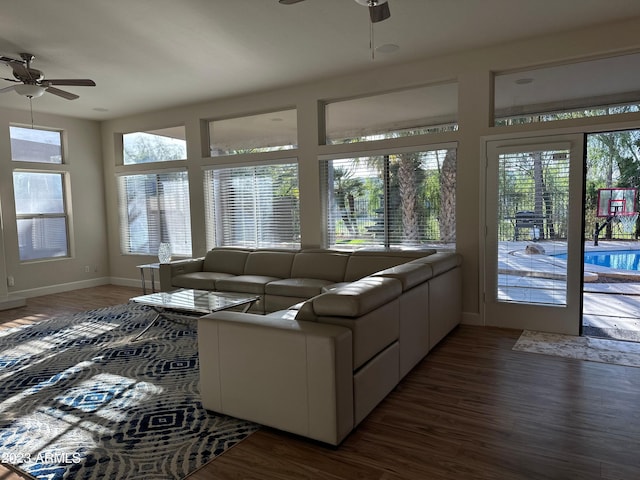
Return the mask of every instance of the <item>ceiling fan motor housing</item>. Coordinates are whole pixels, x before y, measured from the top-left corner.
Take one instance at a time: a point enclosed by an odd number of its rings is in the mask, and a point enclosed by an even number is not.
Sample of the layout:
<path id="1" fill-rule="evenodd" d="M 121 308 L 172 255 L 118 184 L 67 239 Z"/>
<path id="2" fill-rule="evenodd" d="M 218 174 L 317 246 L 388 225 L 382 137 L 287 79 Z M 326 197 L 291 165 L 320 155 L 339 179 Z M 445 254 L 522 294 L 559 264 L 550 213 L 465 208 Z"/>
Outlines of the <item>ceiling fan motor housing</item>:
<path id="1" fill-rule="evenodd" d="M 40 81 L 45 77 L 42 71 L 37 69 L 31 68 L 25 68 L 23 72 L 19 72 L 14 70 L 13 76 L 20 81 L 27 84 L 34 84 Z"/>

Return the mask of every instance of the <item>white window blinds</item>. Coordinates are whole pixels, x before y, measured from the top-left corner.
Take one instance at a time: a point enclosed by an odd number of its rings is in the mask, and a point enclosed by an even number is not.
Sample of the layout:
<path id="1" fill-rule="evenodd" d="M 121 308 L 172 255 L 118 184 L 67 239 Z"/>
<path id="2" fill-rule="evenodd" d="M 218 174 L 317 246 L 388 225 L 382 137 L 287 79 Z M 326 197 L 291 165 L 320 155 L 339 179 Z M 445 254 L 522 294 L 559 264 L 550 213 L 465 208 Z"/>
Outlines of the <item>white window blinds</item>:
<path id="1" fill-rule="evenodd" d="M 160 243 L 170 243 L 172 254 L 188 256 L 192 255 L 189 194 L 187 172 L 175 171 L 171 172 L 127 175 L 118 177 L 121 249 L 122 253 L 141 254 L 156 254 Z"/>
<path id="2" fill-rule="evenodd" d="M 207 240 L 208 249 L 217 246 L 236 246 L 256 248 L 272 247 L 281 248 L 298 248 L 300 244 L 299 216 L 298 169 L 296 162 L 280 164 L 213 169 L 206 171 L 204 180 Z"/>
<path id="3" fill-rule="evenodd" d="M 327 246 L 331 248 L 355 249 L 364 246 L 406 247 L 433 246 L 455 246 L 455 234 L 456 148 L 418 152 L 402 152 L 379 156 L 337 159 L 324 161 L 323 179 L 326 202 L 326 216 Z"/>
<path id="4" fill-rule="evenodd" d="M 20 261 L 69 256 L 66 203 L 64 196 L 64 187 L 65 173 L 51 173 L 15 171 L 13 175 L 14 193 L 17 223 Z"/>

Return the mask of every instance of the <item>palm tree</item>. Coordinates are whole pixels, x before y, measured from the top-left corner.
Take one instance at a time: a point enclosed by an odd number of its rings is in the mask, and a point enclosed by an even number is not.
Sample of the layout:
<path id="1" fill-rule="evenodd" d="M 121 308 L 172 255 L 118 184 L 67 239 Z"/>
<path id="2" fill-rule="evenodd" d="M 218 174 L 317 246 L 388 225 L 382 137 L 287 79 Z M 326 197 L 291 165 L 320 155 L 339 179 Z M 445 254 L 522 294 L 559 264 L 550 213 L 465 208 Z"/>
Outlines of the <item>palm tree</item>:
<path id="1" fill-rule="evenodd" d="M 338 210 L 350 235 L 357 236 L 357 226 L 355 206 L 355 197 L 362 195 L 364 186 L 361 180 L 357 178 L 352 178 L 353 172 L 344 168 L 338 167 L 333 170 L 334 182 L 334 194 Z"/>
<path id="2" fill-rule="evenodd" d="M 445 155 L 440 174 L 440 210 L 438 219 L 440 234 L 440 240 L 444 242 L 455 242 L 456 238 L 456 217 L 455 213 L 456 205 L 456 181 L 457 159 L 457 153 L 456 149 L 448 149 Z"/>

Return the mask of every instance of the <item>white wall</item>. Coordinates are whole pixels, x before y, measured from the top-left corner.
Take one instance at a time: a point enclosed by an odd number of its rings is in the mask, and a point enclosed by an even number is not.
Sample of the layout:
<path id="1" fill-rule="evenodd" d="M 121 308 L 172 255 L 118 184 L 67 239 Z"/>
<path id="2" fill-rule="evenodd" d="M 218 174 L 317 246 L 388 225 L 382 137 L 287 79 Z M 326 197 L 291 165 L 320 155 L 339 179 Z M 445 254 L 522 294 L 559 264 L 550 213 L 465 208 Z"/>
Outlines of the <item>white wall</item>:
<path id="1" fill-rule="evenodd" d="M 4 256 L 0 255 L 0 275 L 1 281 L 0 296 L 5 288 L 7 294 L 29 297 L 109 282 L 108 257 L 100 128 L 98 122 L 34 113 L 35 127 L 58 129 L 63 131 L 65 162 L 60 171 L 69 171 L 71 204 L 69 208 L 71 232 L 71 257 L 42 261 L 20 262 L 19 257 L 12 180 L 12 173 L 15 166 L 11 161 L 9 124 L 30 125 L 30 115 L 28 111 L 0 109 L 0 204 L 2 208 L 2 236 L 4 247 Z M 14 278 L 15 286 L 9 288 L 5 280 L 8 275 Z M 85 266 L 89 266 L 90 272 L 85 272 Z"/>

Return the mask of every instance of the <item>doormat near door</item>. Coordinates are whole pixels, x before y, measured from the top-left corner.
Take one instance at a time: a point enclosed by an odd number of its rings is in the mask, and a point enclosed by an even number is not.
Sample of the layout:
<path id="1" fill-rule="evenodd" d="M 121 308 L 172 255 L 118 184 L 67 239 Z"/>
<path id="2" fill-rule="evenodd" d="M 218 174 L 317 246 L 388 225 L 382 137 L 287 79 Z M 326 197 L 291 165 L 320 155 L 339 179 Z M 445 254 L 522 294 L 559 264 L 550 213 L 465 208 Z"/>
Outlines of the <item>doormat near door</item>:
<path id="1" fill-rule="evenodd" d="M 631 342 L 613 340 L 598 338 L 576 336 L 539 332 L 525 330 L 514 345 L 513 350 L 534 353 L 612 364 L 636 367 L 640 367 L 640 344 Z"/>
<path id="2" fill-rule="evenodd" d="M 632 330 L 615 327 L 600 327 L 583 325 L 583 336 L 596 337 L 634 342 L 640 342 L 640 330 Z"/>
<path id="3" fill-rule="evenodd" d="M 182 479 L 258 429 L 258 425 L 205 411 L 200 403 L 196 321 L 175 322 L 161 320 L 138 341 L 130 341 L 154 317 L 154 311 L 134 303 L 95 310 L 53 319 L 39 323 L 0 331 L 0 454 L 3 465 L 37 478 L 50 480 L 75 479 Z"/>

